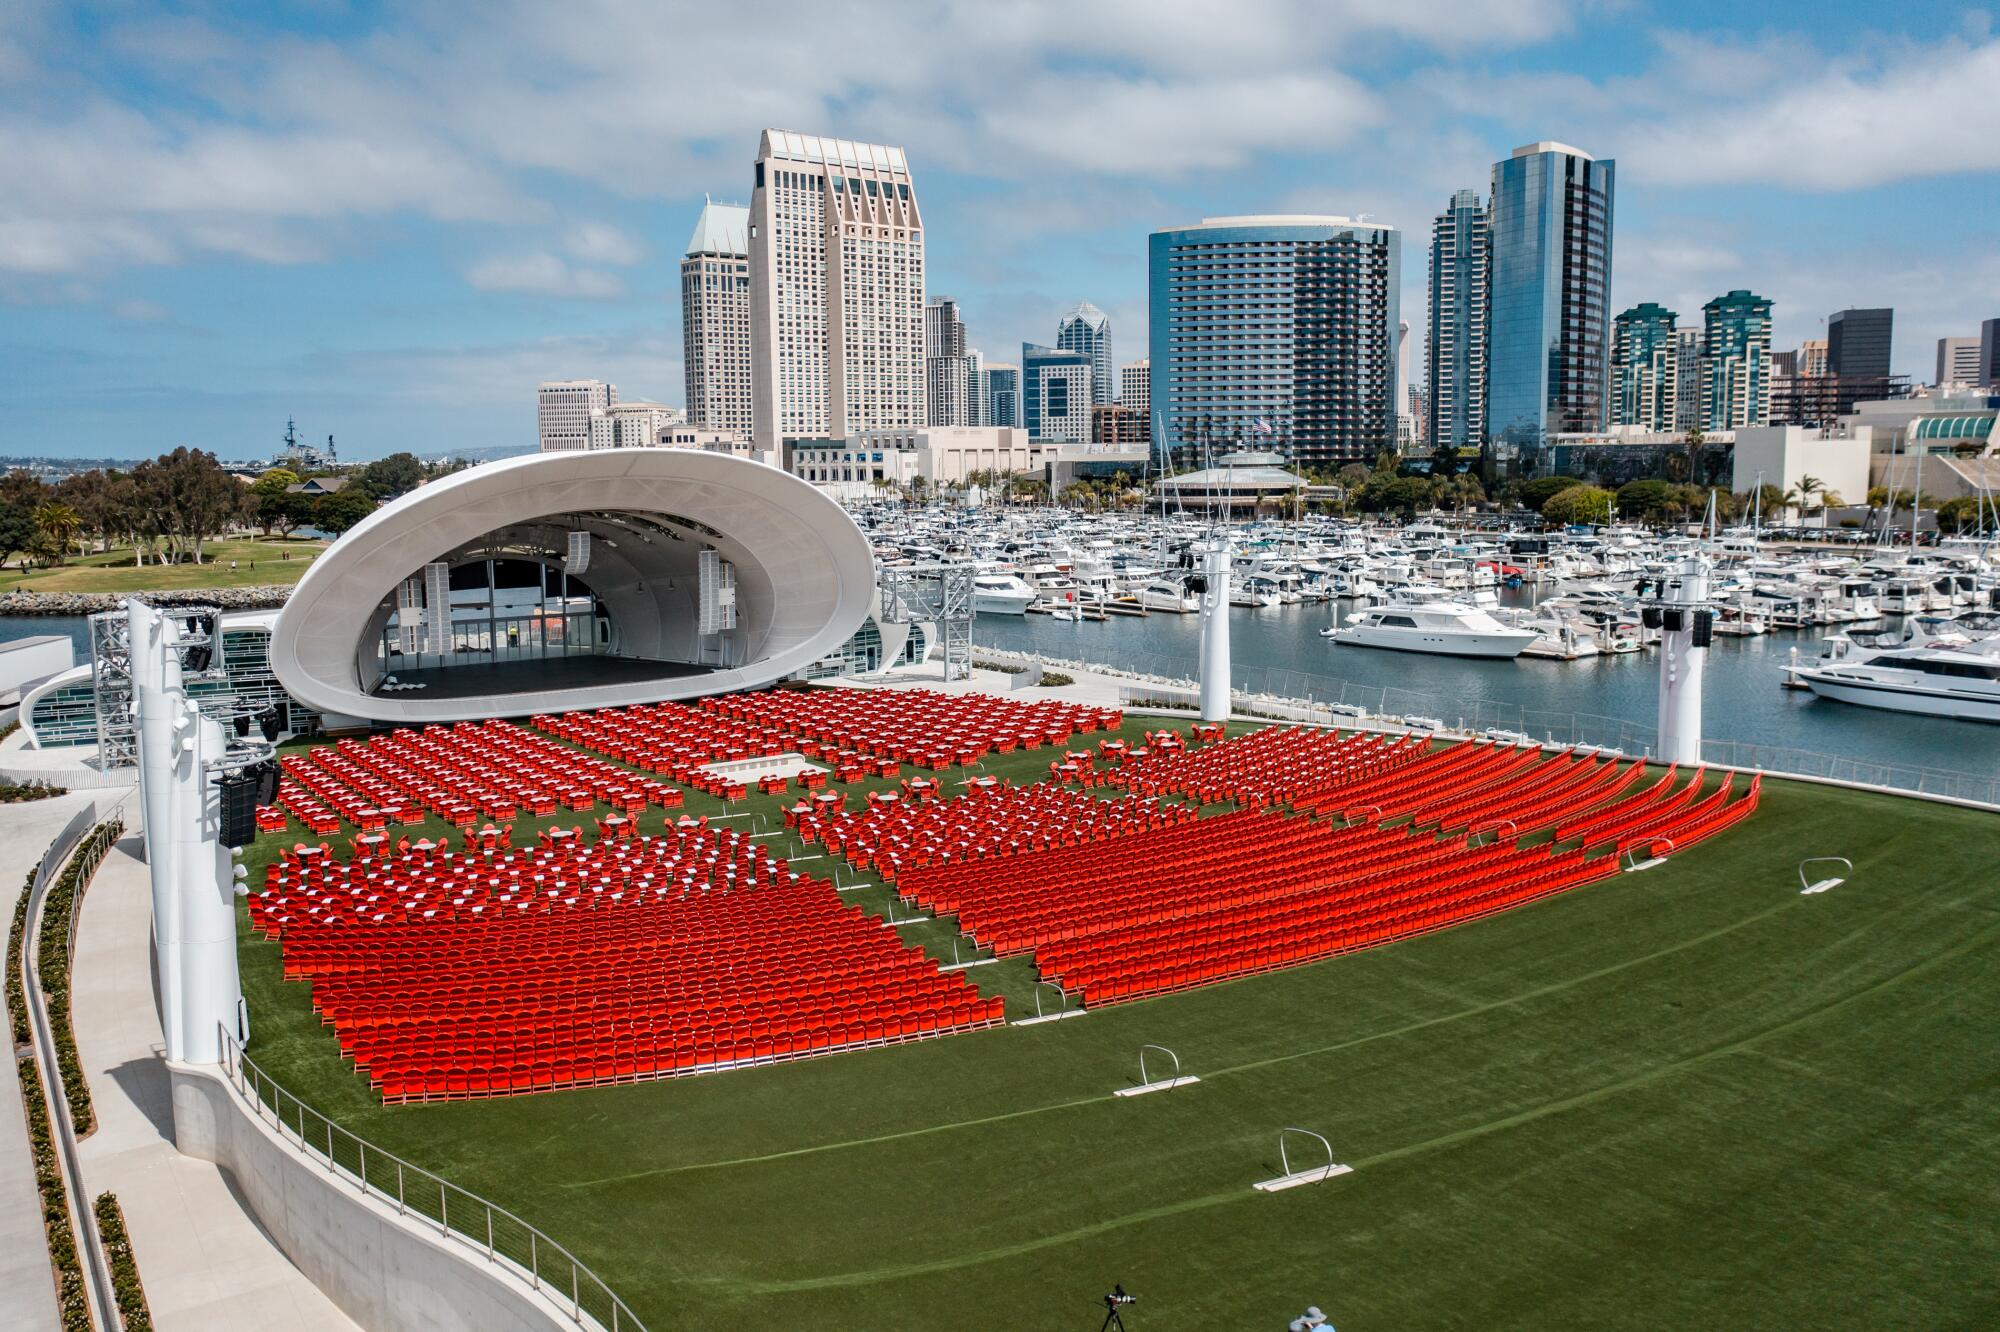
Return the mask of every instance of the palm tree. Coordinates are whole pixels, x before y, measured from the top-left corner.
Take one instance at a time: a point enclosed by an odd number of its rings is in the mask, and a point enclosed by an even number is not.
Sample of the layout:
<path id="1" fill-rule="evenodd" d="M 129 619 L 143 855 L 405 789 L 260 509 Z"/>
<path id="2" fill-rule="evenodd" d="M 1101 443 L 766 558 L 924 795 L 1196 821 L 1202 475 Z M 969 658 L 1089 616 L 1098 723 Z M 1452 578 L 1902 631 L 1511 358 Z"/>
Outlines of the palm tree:
<path id="1" fill-rule="evenodd" d="M 58 565 L 65 563 L 71 546 L 83 525 L 82 517 L 71 505 L 59 500 L 46 500 L 33 509 L 33 520 L 36 527 L 56 549 Z"/>

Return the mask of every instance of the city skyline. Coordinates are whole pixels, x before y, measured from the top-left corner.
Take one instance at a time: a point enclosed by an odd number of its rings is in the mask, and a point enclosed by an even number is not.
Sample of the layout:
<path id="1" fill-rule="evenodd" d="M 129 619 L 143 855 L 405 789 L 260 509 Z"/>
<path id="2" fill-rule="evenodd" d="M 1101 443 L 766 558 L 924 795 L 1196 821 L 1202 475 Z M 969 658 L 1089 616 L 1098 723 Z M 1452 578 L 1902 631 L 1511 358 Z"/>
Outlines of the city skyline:
<path id="1" fill-rule="evenodd" d="M 1048 339 L 1062 313 L 1089 299 L 1109 314 L 1123 348 L 1147 347 L 1146 235 L 1202 216 L 1286 212 L 1365 214 L 1413 238 L 1398 274 L 1413 341 L 1428 324 L 1421 242 L 1440 207 L 1520 142 L 1567 140 L 1620 163 L 1611 310 L 1653 300 L 1684 311 L 1740 287 L 1774 300 L 1774 349 L 1821 337 L 1834 310 L 1895 309 L 1894 371 L 1929 381 L 1938 338 L 1977 335 L 2000 270 L 1981 209 L 2000 169 L 1993 110 L 1930 95 L 2000 78 L 2000 42 L 1976 9 L 1913 5 L 1890 20 L 1852 4 L 1795 20 L 1700 7 L 1579 8 L 1546 2 L 1329 14 L 1287 4 L 1234 6 L 1225 25 L 1190 8 L 1136 22 L 1118 5 L 980 18 L 943 15 L 933 32 L 896 34 L 897 79 L 872 86 L 837 70 L 850 26 L 807 8 L 758 21 L 604 3 L 572 32 L 527 9 L 500 8 L 476 33 L 384 11 L 249 12 L 229 19 L 26 4 L 0 46 L 0 167 L 35 186 L 0 204 L 0 300 L 9 373 L 0 379 L 0 452 L 136 457 L 186 443 L 232 457 L 268 455 L 288 413 L 356 457 L 534 443 L 523 394 L 541 379 L 603 378 L 635 398 L 685 406 L 679 266 L 704 199 L 748 200 L 759 131 L 770 126 L 904 147 L 924 193 L 929 288 L 961 299 L 969 345 L 1001 350 Z M 1079 49 L 1112 71 L 1094 85 L 1087 137 L 1044 107 Z M 629 78 L 648 51 L 672 60 L 671 89 Z M 729 97 L 761 55 L 776 91 Z M 988 56 L 970 78 L 948 56 L 971 43 Z M 1868 223 L 1887 209 L 1901 218 L 1892 240 Z"/>

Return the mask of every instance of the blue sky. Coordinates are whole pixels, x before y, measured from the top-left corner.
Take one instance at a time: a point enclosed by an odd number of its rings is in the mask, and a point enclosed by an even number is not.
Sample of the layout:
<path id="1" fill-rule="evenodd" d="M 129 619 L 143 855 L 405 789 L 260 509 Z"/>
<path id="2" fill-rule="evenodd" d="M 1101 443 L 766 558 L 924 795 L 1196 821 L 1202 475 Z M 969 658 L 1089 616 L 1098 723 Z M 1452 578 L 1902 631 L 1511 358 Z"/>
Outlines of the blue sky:
<path id="1" fill-rule="evenodd" d="M 1418 375 L 1428 223 L 1457 186 L 1486 187 L 1491 162 L 1521 142 L 1555 137 L 1619 161 L 1613 305 L 1659 300 L 1697 321 L 1702 300 L 1739 286 L 1774 298 L 1779 347 L 1816 335 L 1827 312 L 1853 304 L 1896 307 L 1896 368 L 1927 380 L 1938 336 L 1971 332 L 2000 307 L 2000 26 L 1985 10 L 1942 4 L 1573 3 L 1568 0 L 981 1 L 778 0 L 745 6 L 626 0 L 168 5 L 7 0 L 0 28 L 0 454 L 141 456 L 186 443 L 236 458 L 268 454 L 288 416 L 350 457 L 532 442 L 539 377 L 609 377 L 626 397 L 682 401 L 677 263 L 704 194 L 746 201 L 758 129 L 771 125 L 907 146 L 927 221 L 931 291 L 961 300 L 974 343 L 999 360 L 1052 336 L 1061 311 L 1085 298 L 1111 312 L 1120 362 L 1144 350 L 1146 232 L 1211 214 L 1294 211 L 1364 214 L 1404 230 L 1404 306 Z"/>

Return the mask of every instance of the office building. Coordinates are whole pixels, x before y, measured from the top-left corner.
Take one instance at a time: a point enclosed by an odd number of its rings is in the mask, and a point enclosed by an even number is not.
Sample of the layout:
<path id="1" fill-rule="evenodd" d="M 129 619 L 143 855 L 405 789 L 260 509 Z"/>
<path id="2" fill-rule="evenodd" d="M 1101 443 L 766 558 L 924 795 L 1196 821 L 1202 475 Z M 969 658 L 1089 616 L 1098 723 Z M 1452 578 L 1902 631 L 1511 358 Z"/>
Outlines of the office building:
<path id="1" fill-rule="evenodd" d="M 1979 342 L 1978 362 L 1974 382 L 1975 387 L 2000 387 L 2000 318 L 1990 318 L 1982 321 Z"/>
<path id="2" fill-rule="evenodd" d="M 684 373 L 686 412 L 691 424 L 748 435 L 752 428 L 751 356 L 748 238 L 748 207 L 706 202 L 687 246 L 681 269 L 684 336 Z"/>
<path id="3" fill-rule="evenodd" d="M 1178 465 L 1197 465 L 1242 443 L 1285 454 L 1297 463 L 1325 467 L 1370 461 L 1393 444 L 1398 409 L 1394 346 L 1399 322 L 1400 237 L 1392 226 L 1332 216 L 1264 215 L 1205 219 L 1197 225 L 1152 233 L 1149 251 L 1152 448 Z"/>
<path id="4" fill-rule="evenodd" d="M 1970 386 L 1982 383 L 1979 372 L 1981 339 L 1976 336 L 1948 337 L 1938 339 L 1935 377 L 1934 383 L 1939 386 L 1959 385 Z"/>
<path id="5" fill-rule="evenodd" d="M 1114 390 L 1111 323 L 1107 314 L 1088 302 L 1081 302 L 1060 320 L 1056 343 L 1057 348 L 1080 352 L 1089 359 L 1092 375 L 1090 399 L 1094 406 L 1114 401 Z"/>
<path id="6" fill-rule="evenodd" d="M 1890 307 L 1840 310 L 1828 318 L 1827 373 L 1845 378 L 1880 379 L 1891 375 L 1893 311 Z"/>
<path id="7" fill-rule="evenodd" d="M 1487 330 L 1491 236 L 1488 213 L 1475 189 L 1456 191 L 1447 210 L 1434 219 L 1430 257 L 1430 315 L 1427 339 L 1428 394 L 1423 440 L 1430 448 L 1484 444 L 1487 383 Z"/>
<path id="8" fill-rule="evenodd" d="M 991 419 L 990 385 L 983 354 L 978 348 L 967 348 L 963 360 L 963 379 L 967 405 L 965 425 L 984 427 L 995 424 Z"/>
<path id="9" fill-rule="evenodd" d="M 1677 327 L 1675 331 L 1676 381 L 1675 418 L 1678 425 L 1691 426 L 1700 421 L 1700 351 L 1702 331 L 1699 327 Z"/>
<path id="10" fill-rule="evenodd" d="M 750 222 L 753 435 L 760 448 L 800 437 L 848 437 L 866 430 L 923 426 L 927 422 L 924 353 L 924 244 L 921 218 L 907 161 L 901 149 L 771 129 L 763 133 L 755 163 Z"/>
<path id="11" fill-rule="evenodd" d="M 982 372 L 985 385 L 986 419 L 983 424 L 994 426 L 1025 428 L 1021 367 L 1004 363 L 991 362 L 985 364 Z"/>
<path id="12" fill-rule="evenodd" d="M 1772 388 L 1770 359 L 1771 301 L 1740 288 L 1706 302 L 1700 373 L 1701 405 L 1700 425 L 1709 430 L 1732 430 L 1769 424 Z"/>
<path id="13" fill-rule="evenodd" d="M 1616 165 L 1564 144 L 1546 141 L 1522 146 L 1494 167 L 1490 213 L 1491 241 L 1487 433 L 1502 444 L 1501 456 L 1524 472 L 1536 471 L 1543 442 L 1549 434 L 1602 431 L 1607 419 L 1605 396 Z"/>
<path id="14" fill-rule="evenodd" d="M 1142 412 L 1121 403 L 1092 405 L 1089 443 L 1128 446 L 1143 445 L 1149 441 L 1146 418 Z"/>
<path id="15" fill-rule="evenodd" d="M 1652 432 L 1671 432 L 1677 429 L 1679 392 L 1677 314 L 1655 303 L 1643 303 L 1623 312 L 1615 319 L 1611 355 L 1611 425 L 1639 427 Z"/>
<path id="16" fill-rule="evenodd" d="M 1022 350 L 1022 415 L 1030 439 L 1083 443 L 1089 441 L 1092 369 L 1088 356 L 1083 352 L 1024 343 Z"/>
<path id="17" fill-rule="evenodd" d="M 1150 410 L 1150 359 L 1142 358 L 1120 368 L 1118 403 L 1132 408 L 1144 415 Z"/>
<path id="18" fill-rule="evenodd" d="M 957 302 L 949 297 L 939 297 L 925 304 L 925 356 L 928 424 L 935 426 L 966 426 L 975 424 L 971 379 L 972 369 L 966 354 L 965 329 Z"/>
<path id="19" fill-rule="evenodd" d="M 538 387 L 539 451 L 582 451 L 591 448 L 593 414 L 610 408 L 617 400 L 615 386 L 596 380 L 543 381 Z"/>
<path id="20" fill-rule="evenodd" d="M 644 401 L 619 403 L 592 412 L 589 448 L 594 450 L 660 446 L 662 432 L 681 421 L 682 412 L 662 404 Z"/>
<path id="21" fill-rule="evenodd" d="M 1796 374 L 1798 378 L 1821 378 L 1829 373 L 1827 340 L 1822 339 L 1803 341 L 1799 350 Z"/>

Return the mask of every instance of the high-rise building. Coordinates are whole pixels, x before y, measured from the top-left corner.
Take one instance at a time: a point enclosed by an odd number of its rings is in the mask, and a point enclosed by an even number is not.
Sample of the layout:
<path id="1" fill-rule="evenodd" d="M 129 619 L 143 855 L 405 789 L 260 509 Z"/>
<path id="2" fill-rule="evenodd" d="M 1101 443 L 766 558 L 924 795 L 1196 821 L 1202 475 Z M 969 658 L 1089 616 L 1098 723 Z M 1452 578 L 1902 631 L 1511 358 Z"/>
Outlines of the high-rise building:
<path id="1" fill-rule="evenodd" d="M 706 202 L 689 241 L 681 267 L 684 334 L 684 371 L 686 412 L 692 425 L 739 432 L 747 437 L 752 428 L 751 359 L 747 206 Z"/>
<path id="2" fill-rule="evenodd" d="M 969 425 L 984 427 L 994 424 L 991 420 L 990 384 L 986 373 L 983 353 L 978 348 L 967 348 L 964 357 L 964 379 Z"/>
<path id="3" fill-rule="evenodd" d="M 1130 447 L 1148 443 L 1145 418 L 1135 410 L 1121 403 L 1092 405 L 1091 410 L 1090 441 L 1095 444 Z"/>
<path id="4" fill-rule="evenodd" d="M 592 446 L 592 414 L 607 409 L 617 401 L 615 386 L 596 380 L 542 381 L 538 387 L 539 448 L 543 451 L 586 450 Z"/>
<path id="5" fill-rule="evenodd" d="M 680 423 L 682 412 L 658 403 L 641 401 L 618 403 L 592 412 L 589 448 L 594 450 L 615 448 L 658 447 L 663 429 Z"/>
<path id="6" fill-rule="evenodd" d="M 1149 410 L 1150 398 L 1150 358 L 1141 358 L 1120 368 L 1118 403 L 1136 409 L 1143 415 Z"/>
<path id="7" fill-rule="evenodd" d="M 1154 452 L 1196 465 L 1241 443 L 1278 451 L 1297 463 L 1328 467 L 1372 459 L 1393 445 L 1398 407 L 1394 347 L 1399 320 L 1400 237 L 1392 226 L 1331 216 L 1262 215 L 1205 219 L 1197 225 L 1152 233 L 1149 248 L 1151 410 Z"/>
<path id="8" fill-rule="evenodd" d="M 846 438 L 868 430 L 923 426 L 927 420 L 924 354 L 924 244 L 921 217 L 903 149 L 771 129 L 763 133 L 754 169 L 750 230 L 753 432 L 759 448 L 802 437 Z"/>
<path id="9" fill-rule="evenodd" d="M 1771 367 L 1770 363 L 1771 301 L 1740 288 L 1706 302 L 1700 372 L 1701 400 L 1700 425 L 1709 430 L 1732 430 L 1769 424 L 1771 413 Z"/>
<path id="10" fill-rule="evenodd" d="M 1891 374 L 1893 315 L 1891 307 L 1840 310 L 1828 318 L 1827 357 L 1828 373 L 1845 378 L 1884 379 Z"/>
<path id="11" fill-rule="evenodd" d="M 1605 423 L 1615 164 L 1561 143 L 1546 141 L 1522 146 L 1494 166 L 1490 218 L 1492 241 L 1486 429 L 1527 472 L 1541 465 L 1543 444 L 1549 434 L 1600 431 Z"/>
<path id="12" fill-rule="evenodd" d="M 1447 210 L 1434 220 L 1430 258 L 1430 317 L 1427 337 L 1428 395 L 1424 441 L 1430 448 L 1484 444 L 1488 346 L 1487 329 L 1491 248 L 1490 218 L 1476 190 L 1457 190 Z"/>
<path id="13" fill-rule="evenodd" d="M 1797 378 L 1824 378 L 1829 372 L 1828 342 L 1823 339 L 1803 341 L 1798 353 Z"/>
<path id="14" fill-rule="evenodd" d="M 1937 344 L 1937 362 L 1934 382 L 1938 385 L 1977 385 L 1981 383 L 1979 372 L 1981 339 L 1977 336 L 1939 338 Z"/>
<path id="15" fill-rule="evenodd" d="M 1099 405 L 1113 401 L 1114 391 L 1111 324 L 1107 314 L 1088 302 L 1080 302 L 1058 322 L 1057 348 L 1081 352 L 1089 359 L 1092 371 L 1091 403 Z"/>
<path id="16" fill-rule="evenodd" d="M 1675 417 L 1678 429 L 1700 421 L 1700 350 L 1702 331 L 1699 327 L 1677 327 L 1675 331 L 1676 380 Z"/>
<path id="17" fill-rule="evenodd" d="M 1650 432 L 1666 433 L 1677 429 L 1679 391 L 1677 313 L 1651 302 L 1630 308 L 1615 318 L 1611 352 L 1611 424 L 1641 427 Z"/>
<path id="18" fill-rule="evenodd" d="M 1023 405 L 1022 372 L 1020 367 L 1004 363 L 987 362 L 983 371 L 988 420 L 983 424 L 1001 427 L 1025 428 Z"/>
<path id="19" fill-rule="evenodd" d="M 1082 352 L 1023 343 L 1021 376 L 1023 417 L 1030 439 L 1084 443 L 1090 441 L 1090 420 L 1092 369 L 1088 356 Z"/>
<path id="20" fill-rule="evenodd" d="M 956 301 L 947 296 L 927 301 L 925 308 L 925 358 L 929 424 L 936 426 L 966 426 L 981 424 L 974 419 L 971 365 L 966 355 L 965 327 Z"/>
<path id="21" fill-rule="evenodd" d="M 1973 381 L 1976 386 L 2000 388 L 2000 318 L 1990 318 L 1982 321 L 1980 334 L 1977 370 Z"/>

